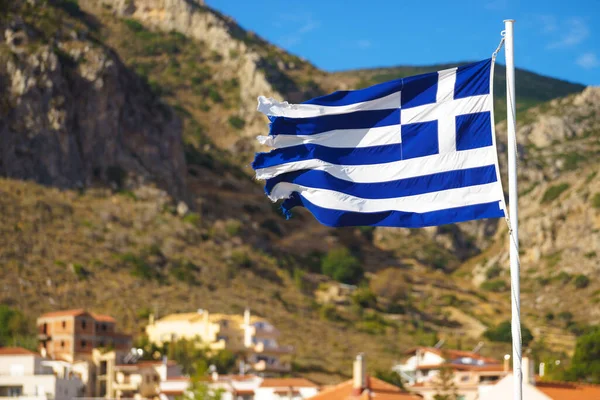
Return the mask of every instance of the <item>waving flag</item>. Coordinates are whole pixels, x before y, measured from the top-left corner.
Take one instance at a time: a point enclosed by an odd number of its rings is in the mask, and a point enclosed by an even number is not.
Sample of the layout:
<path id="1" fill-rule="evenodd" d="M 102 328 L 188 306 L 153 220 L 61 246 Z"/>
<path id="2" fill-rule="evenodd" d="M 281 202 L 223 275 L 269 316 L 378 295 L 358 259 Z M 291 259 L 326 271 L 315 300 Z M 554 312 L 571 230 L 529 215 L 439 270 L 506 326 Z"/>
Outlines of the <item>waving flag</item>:
<path id="1" fill-rule="evenodd" d="M 493 123 L 493 104 L 492 89 L 493 59 L 436 72 L 399 79 L 356 91 L 340 91 L 295 105 L 260 97 L 258 110 L 270 117 L 270 135 L 257 137 L 261 143 L 275 148 L 269 152 L 257 154 L 253 163 L 257 178 L 266 180 L 265 191 L 271 200 L 285 199 L 282 205 L 287 216 L 294 206 L 304 206 L 325 226 L 357 226 L 361 225 L 407 227 L 433 226 L 483 218 L 497 218 L 505 216 L 502 186 L 500 181 Z"/>

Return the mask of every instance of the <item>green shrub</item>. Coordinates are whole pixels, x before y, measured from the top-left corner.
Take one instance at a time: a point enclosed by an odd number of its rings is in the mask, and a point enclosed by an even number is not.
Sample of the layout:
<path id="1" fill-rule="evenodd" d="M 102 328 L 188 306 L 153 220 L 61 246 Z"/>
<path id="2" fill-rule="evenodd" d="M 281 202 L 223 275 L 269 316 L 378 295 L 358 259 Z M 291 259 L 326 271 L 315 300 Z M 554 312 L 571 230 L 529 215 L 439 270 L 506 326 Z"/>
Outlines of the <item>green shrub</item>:
<path id="1" fill-rule="evenodd" d="M 133 32 L 140 32 L 145 31 L 145 29 L 143 25 L 139 22 L 135 20 L 131 19 L 124 19 L 123 21 L 126 26 Z"/>
<path id="2" fill-rule="evenodd" d="M 239 220 L 231 219 L 226 222 L 225 226 L 225 230 L 229 237 L 237 236 L 240 233 L 242 224 Z"/>
<path id="3" fill-rule="evenodd" d="M 553 313 L 551 312 L 547 312 L 545 315 L 545 320 L 548 322 L 553 321 L 555 317 Z"/>
<path id="4" fill-rule="evenodd" d="M 567 311 L 564 311 L 558 314 L 558 318 L 568 323 L 568 322 L 572 321 L 573 317 L 573 315 L 571 312 Z"/>
<path id="5" fill-rule="evenodd" d="M 585 257 L 589 259 L 594 258 L 598 255 L 597 254 L 596 251 L 590 251 L 592 252 L 588 252 L 584 254 Z"/>
<path id="6" fill-rule="evenodd" d="M 338 321 L 342 320 L 342 319 L 338 313 L 336 307 L 327 303 L 320 308 L 319 313 L 320 317 L 325 320 L 332 321 Z"/>
<path id="7" fill-rule="evenodd" d="M 504 291 L 508 289 L 508 287 L 505 281 L 503 280 L 498 279 L 496 280 L 492 280 L 483 282 L 480 287 L 484 290 L 489 291 L 496 292 L 500 292 Z"/>
<path id="8" fill-rule="evenodd" d="M 131 253 L 126 253 L 119 256 L 120 260 L 128 265 L 130 269 L 130 273 L 132 276 L 147 280 L 150 280 L 157 277 L 152 267 L 142 258 L 135 255 Z"/>
<path id="9" fill-rule="evenodd" d="M 377 299 L 374 293 L 367 287 L 361 287 L 355 291 L 352 295 L 352 303 L 362 308 L 373 308 L 377 306 Z"/>
<path id="10" fill-rule="evenodd" d="M 198 270 L 198 267 L 192 263 L 188 261 L 179 261 L 172 266 L 170 273 L 174 278 L 182 282 L 187 282 L 191 284 L 196 283 L 196 277 L 195 275 Z"/>
<path id="11" fill-rule="evenodd" d="M 199 225 L 201 218 L 200 214 L 194 212 L 190 212 L 188 213 L 181 219 L 185 222 L 194 225 Z"/>
<path id="12" fill-rule="evenodd" d="M 564 271 L 561 271 L 560 273 L 556 275 L 555 279 L 562 283 L 563 285 L 568 283 L 572 278 L 572 275 L 571 275 Z"/>
<path id="13" fill-rule="evenodd" d="M 512 343 L 511 322 L 509 321 L 505 321 L 494 327 L 489 329 L 483 334 L 486 338 L 492 341 L 497 342 Z M 521 323 L 521 332 L 522 342 L 523 346 L 528 346 L 533 339 L 534 338 L 530 330 Z"/>
<path id="14" fill-rule="evenodd" d="M 570 185 L 566 183 L 562 183 L 562 184 L 552 186 L 547 189 L 543 195 L 541 201 L 541 203 L 548 203 L 553 201 L 556 199 L 565 191 L 570 187 Z"/>
<path id="15" fill-rule="evenodd" d="M 240 250 L 234 250 L 231 254 L 231 260 L 233 264 L 244 268 L 248 268 L 252 266 L 252 261 L 246 251 Z"/>
<path id="16" fill-rule="evenodd" d="M 502 269 L 498 264 L 494 264 L 493 266 L 487 269 L 485 275 L 488 280 L 496 278 L 501 275 Z"/>
<path id="17" fill-rule="evenodd" d="M 590 280 L 586 275 L 580 274 L 575 277 L 574 284 L 576 288 L 581 289 L 588 287 Z"/>
<path id="18" fill-rule="evenodd" d="M 77 277 L 79 279 L 86 279 L 88 274 L 88 273 L 82 264 L 76 263 L 74 264 L 72 264 L 72 268 L 73 272 Z"/>
<path id="19" fill-rule="evenodd" d="M 322 261 L 321 266 L 322 272 L 326 275 L 342 283 L 353 284 L 357 283 L 362 279 L 364 271 L 358 259 L 357 259 L 345 248 L 336 248 L 329 251 Z"/>
<path id="20" fill-rule="evenodd" d="M 600 193 L 597 193 L 593 196 L 592 201 L 592 206 L 595 208 L 600 208 Z"/>
<path id="21" fill-rule="evenodd" d="M 14 339 L 19 336 L 28 334 L 29 332 L 27 320 L 21 312 L 1 303 L 0 306 L 0 346 L 8 346 L 14 344 Z"/>
<path id="22" fill-rule="evenodd" d="M 234 128 L 239 130 L 244 128 L 245 124 L 245 120 L 237 116 L 230 116 L 228 120 L 229 124 Z"/>
<path id="23" fill-rule="evenodd" d="M 300 291 L 304 291 L 306 288 L 305 276 L 305 272 L 299 268 L 294 268 L 293 271 L 293 277 L 294 283 L 296 286 Z"/>

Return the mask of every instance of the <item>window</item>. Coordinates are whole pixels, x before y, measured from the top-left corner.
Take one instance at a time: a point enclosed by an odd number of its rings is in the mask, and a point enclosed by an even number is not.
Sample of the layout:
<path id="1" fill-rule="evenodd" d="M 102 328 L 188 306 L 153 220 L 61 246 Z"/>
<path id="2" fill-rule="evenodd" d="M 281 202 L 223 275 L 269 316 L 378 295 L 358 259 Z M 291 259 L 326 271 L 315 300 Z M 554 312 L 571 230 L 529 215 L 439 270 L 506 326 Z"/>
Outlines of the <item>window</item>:
<path id="1" fill-rule="evenodd" d="M 106 331 L 107 329 L 107 325 L 106 324 L 102 324 L 102 331 Z"/>
<path id="2" fill-rule="evenodd" d="M 87 344 L 86 340 L 81 340 L 81 347 L 84 348 L 85 348 Z"/>
<path id="3" fill-rule="evenodd" d="M 158 383 L 159 381 L 159 376 L 157 375 L 155 375 L 153 380 L 154 380 L 155 383 Z"/>
<path id="4" fill-rule="evenodd" d="M 62 321 L 62 328 L 65 329 L 66 327 L 66 321 Z"/>
<path id="5" fill-rule="evenodd" d="M 465 376 L 461 376 L 461 382 L 465 382 L 469 381 L 469 376 L 467 375 L 463 375 Z"/>
<path id="6" fill-rule="evenodd" d="M 228 320 L 222 320 L 221 323 L 224 328 L 227 328 L 228 326 Z"/>
<path id="7" fill-rule="evenodd" d="M 85 330 L 87 325 L 85 320 L 83 320 L 82 319 L 81 324 L 82 329 L 83 329 Z"/>

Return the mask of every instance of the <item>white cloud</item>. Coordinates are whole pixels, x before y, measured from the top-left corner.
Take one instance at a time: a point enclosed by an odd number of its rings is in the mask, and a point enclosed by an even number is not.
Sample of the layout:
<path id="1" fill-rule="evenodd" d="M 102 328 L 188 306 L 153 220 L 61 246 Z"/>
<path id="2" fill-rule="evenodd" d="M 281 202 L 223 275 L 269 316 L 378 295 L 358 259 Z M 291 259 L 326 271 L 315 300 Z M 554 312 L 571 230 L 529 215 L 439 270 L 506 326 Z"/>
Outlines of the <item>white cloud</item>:
<path id="1" fill-rule="evenodd" d="M 555 32 L 558 28 L 556 17 L 552 15 L 537 15 L 536 17 L 541 26 L 542 32 L 546 34 L 549 33 Z"/>
<path id="2" fill-rule="evenodd" d="M 583 19 L 584 18 L 574 17 L 568 19 L 563 26 L 560 27 L 560 31 L 564 33 L 555 41 L 550 43 L 547 48 L 551 49 L 572 47 L 580 43 L 588 37 L 590 33 L 589 27 Z"/>
<path id="3" fill-rule="evenodd" d="M 359 48 L 364 49 L 371 47 L 372 44 L 371 41 L 365 39 L 361 39 L 356 42 L 356 44 Z"/>
<path id="4" fill-rule="evenodd" d="M 278 16 L 278 21 L 277 23 L 278 27 L 291 27 L 293 30 L 281 37 L 278 41 L 280 45 L 286 48 L 289 48 L 301 42 L 304 35 L 317 29 L 320 25 L 320 21 L 316 20 L 309 14 L 282 14 Z"/>
<path id="5" fill-rule="evenodd" d="M 597 54 L 590 52 L 588 52 L 581 55 L 577 58 L 576 63 L 580 66 L 585 69 L 592 69 L 597 67 L 600 66 L 600 59 L 595 55 Z"/>

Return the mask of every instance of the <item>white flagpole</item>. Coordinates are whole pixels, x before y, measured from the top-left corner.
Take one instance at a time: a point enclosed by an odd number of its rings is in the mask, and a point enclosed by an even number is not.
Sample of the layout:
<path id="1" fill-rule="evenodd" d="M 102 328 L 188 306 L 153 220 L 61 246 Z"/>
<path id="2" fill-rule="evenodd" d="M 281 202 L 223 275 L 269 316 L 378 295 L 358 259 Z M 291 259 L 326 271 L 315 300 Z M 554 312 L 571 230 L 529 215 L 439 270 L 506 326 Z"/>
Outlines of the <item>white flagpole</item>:
<path id="1" fill-rule="evenodd" d="M 511 321 L 513 356 L 514 400 L 522 400 L 522 380 L 521 359 L 522 355 L 521 342 L 520 303 L 519 256 L 518 227 L 518 203 L 517 180 L 517 166 L 516 159 L 517 155 L 516 126 L 515 87 L 514 52 L 513 30 L 514 20 L 505 20 L 505 41 L 507 114 L 508 150 L 508 183 L 509 189 L 510 257 L 512 321 Z"/>

